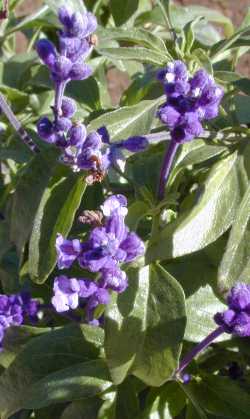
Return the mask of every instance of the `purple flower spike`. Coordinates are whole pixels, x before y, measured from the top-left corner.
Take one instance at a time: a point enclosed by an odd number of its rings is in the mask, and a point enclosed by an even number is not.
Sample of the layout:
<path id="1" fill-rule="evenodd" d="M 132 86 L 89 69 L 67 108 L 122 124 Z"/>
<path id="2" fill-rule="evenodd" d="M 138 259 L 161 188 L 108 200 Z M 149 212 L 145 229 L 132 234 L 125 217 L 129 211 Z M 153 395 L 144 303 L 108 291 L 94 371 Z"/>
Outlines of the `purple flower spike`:
<path id="1" fill-rule="evenodd" d="M 84 278 L 77 280 L 61 276 L 55 279 L 54 290 L 54 294 L 52 302 L 57 311 L 60 312 L 78 307 L 79 303 L 79 298 L 83 300 L 79 307 L 85 306 L 86 310 L 86 317 L 88 322 L 93 325 L 99 325 L 100 319 L 95 319 L 95 310 L 98 305 L 104 305 L 109 303 L 109 289 L 121 294 L 126 289 L 128 285 L 126 273 L 120 268 L 120 264 L 124 262 L 128 263 L 133 261 L 145 251 L 144 244 L 134 232 L 130 232 L 125 223 L 125 217 L 127 213 L 127 201 L 124 196 L 119 194 L 110 196 L 106 199 L 101 207 L 103 214 L 101 217 L 93 211 L 89 211 L 92 215 L 92 219 L 96 215 L 98 218 L 98 225 L 90 230 L 89 238 L 85 243 L 81 243 L 78 239 L 72 240 L 66 240 L 59 234 L 56 243 L 58 258 L 58 268 L 69 268 L 76 259 L 80 266 L 91 272 L 98 272 L 99 276 L 98 281 L 92 281 Z M 6 303 L 2 301 L 3 306 Z"/>
<path id="2" fill-rule="evenodd" d="M 57 237 L 56 242 L 57 258 L 58 268 L 61 269 L 69 268 L 81 253 L 81 244 L 79 240 L 77 239 L 72 240 L 68 240 L 64 239 L 62 235 L 59 234 Z"/>
<path id="3" fill-rule="evenodd" d="M 199 137 L 204 132 L 201 123 L 204 120 L 209 120 L 216 117 L 219 112 L 219 108 L 223 95 L 223 90 L 215 82 L 212 76 L 206 73 L 204 69 L 199 70 L 190 78 L 187 68 L 183 62 L 179 61 L 174 61 L 158 72 L 157 77 L 163 84 L 167 99 L 165 104 L 160 106 L 158 110 L 158 117 L 167 127 L 170 131 L 171 137 L 171 142 L 165 155 L 161 171 L 158 193 L 158 197 L 161 201 L 164 196 L 164 189 L 169 177 L 172 164 L 179 145 Z"/>

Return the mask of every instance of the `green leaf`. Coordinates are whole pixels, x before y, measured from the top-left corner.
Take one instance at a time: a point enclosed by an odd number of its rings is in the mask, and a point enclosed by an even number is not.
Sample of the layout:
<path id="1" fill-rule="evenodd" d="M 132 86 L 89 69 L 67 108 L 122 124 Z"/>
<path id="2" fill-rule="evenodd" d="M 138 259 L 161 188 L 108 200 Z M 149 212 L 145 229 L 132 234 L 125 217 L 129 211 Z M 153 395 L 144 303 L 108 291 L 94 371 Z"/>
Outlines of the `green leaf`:
<path id="1" fill-rule="evenodd" d="M 165 227 L 152 241 L 149 245 L 147 256 L 147 261 L 161 260 L 178 257 L 187 254 L 200 250 L 220 237 L 230 226 L 234 219 L 235 213 L 242 196 L 241 185 L 237 168 L 237 153 L 234 153 L 225 159 L 215 164 L 212 169 L 204 185 L 200 185 L 195 205 L 189 210 L 185 210 L 175 221 Z M 232 196 L 232 190 L 236 192 Z"/>
<path id="2" fill-rule="evenodd" d="M 192 412 L 193 416 L 188 415 L 186 419 L 208 419 L 208 418 L 204 410 L 203 411 L 203 406 L 200 402 L 195 393 L 191 387 L 192 383 L 188 385 L 179 384 L 183 390 L 187 397 L 189 401 L 189 404 L 192 406 L 190 410 Z"/>
<path id="3" fill-rule="evenodd" d="M 115 402 L 115 417 L 121 419 L 126 419 L 137 418 L 140 412 L 139 407 L 139 400 L 137 396 L 136 389 L 134 383 L 134 377 L 128 377 L 122 384 L 118 386 L 117 391 Z"/>
<path id="4" fill-rule="evenodd" d="M 231 48 L 235 47 L 235 44 L 242 36 L 250 33 L 250 25 L 246 27 L 241 29 L 236 32 L 229 38 L 225 40 L 219 42 L 212 47 L 210 55 L 213 60 L 220 54 L 221 54 Z"/>
<path id="5" fill-rule="evenodd" d="M 147 48 L 155 50 L 159 52 L 168 54 L 168 52 L 164 42 L 160 37 L 146 30 L 139 28 L 130 28 L 129 30 L 121 28 L 101 28 L 97 33 L 100 38 L 101 45 L 105 46 L 105 42 L 112 40 L 123 41 L 127 41 L 141 45 Z"/>
<path id="6" fill-rule="evenodd" d="M 250 105 L 250 96 L 236 95 L 235 95 L 233 99 L 233 101 L 235 105 L 235 110 L 236 116 L 238 120 L 239 124 L 246 124 L 250 123 L 250 116 L 248 110 L 248 109 Z"/>
<path id="7" fill-rule="evenodd" d="M 232 84 L 235 86 L 242 92 L 247 95 L 250 95 L 250 80 L 247 78 L 238 78 L 237 80 L 233 80 L 234 83 Z"/>
<path id="8" fill-rule="evenodd" d="M 86 80 L 78 81 L 72 81 L 68 86 L 66 90 L 66 94 L 71 97 L 75 99 L 80 106 L 85 107 L 91 111 L 96 110 L 100 110 L 101 106 L 100 101 L 100 94 L 98 85 L 96 80 L 94 77 L 90 77 Z"/>
<path id="9" fill-rule="evenodd" d="M 157 107 L 161 101 L 158 98 L 157 100 L 147 101 L 143 101 L 136 105 L 128 107 L 124 107 L 114 111 L 106 113 L 91 122 L 88 127 L 89 130 L 95 130 L 105 125 L 109 132 L 111 139 L 111 141 L 124 139 L 130 136 L 147 134 L 150 131 Z"/>
<path id="10" fill-rule="evenodd" d="M 218 282 L 220 290 L 226 293 L 237 281 L 250 282 L 249 276 L 250 272 L 250 185 L 249 185 L 238 210 L 236 214 L 235 220 L 232 228 L 224 255 L 219 268 L 218 277 Z"/>
<path id="11" fill-rule="evenodd" d="M 20 254 L 22 253 L 25 244 L 31 232 L 35 216 L 37 210 L 43 193 L 55 168 L 55 163 L 58 156 L 58 151 L 53 149 L 49 149 L 34 157 L 24 170 L 18 182 L 16 190 L 13 197 L 13 203 L 11 213 L 11 219 L 10 236 L 12 241 L 16 246 Z"/>
<path id="12" fill-rule="evenodd" d="M 198 140 L 184 144 L 180 151 L 176 159 L 175 165 L 173 168 L 171 175 L 171 182 L 179 174 L 182 169 L 190 165 L 194 165 L 199 164 L 216 157 L 221 155 L 223 152 L 227 151 L 227 147 L 207 144 L 204 140 Z"/>
<path id="13" fill-rule="evenodd" d="M 193 20 L 187 23 L 183 29 L 185 42 L 185 51 L 188 55 L 191 52 L 195 39 L 194 29 L 197 24 L 202 20 L 202 17 L 200 15 Z"/>
<path id="14" fill-rule="evenodd" d="M 212 286 L 216 284 L 217 278 L 217 266 L 214 267 L 209 257 L 204 251 L 199 251 L 201 252 L 176 259 L 171 263 L 165 263 L 164 266 L 180 283 L 184 291 L 186 299 L 186 307 L 187 323 L 185 331 L 185 340 L 195 342 L 199 342 L 215 329 L 216 326 L 213 318 L 216 313 L 225 310 L 225 306 L 214 293 Z M 219 254 L 218 247 L 223 247 L 224 242 L 219 244 L 215 246 L 215 251 Z M 228 340 L 228 335 L 223 333 L 219 340 Z"/>
<path id="15" fill-rule="evenodd" d="M 31 340 L 17 356 L 6 371 L 1 375 L 0 380 L 1 393 L 0 396 L 0 410 L 2 415 L 2 419 L 8 419 L 10 415 L 23 408 L 35 408 L 45 406 L 51 403 L 61 400 L 62 394 L 66 397 L 64 401 L 69 401 L 75 398 L 74 394 L 78 393 L 78 398 L 80 398 L 79 391 L 83 392 L 83 387 L 85 387 L 85 395 L 100 390 L 100 384 L 103 380 L 102 375 L 105 371 L 105 367 L 97 361 L 89 362 L 90 358 L 95 360 L 99 355 L 103 339 L 103 333 L 101 329 L 85 325 L 71 325 L 44 334 Z M 97 378 L 96 387 L 92 378 L 96 372 Z"/>
<path id="16" fill-rule="evenodd" d="M 56 253 L 55 244 L 57 233 L 67 236 L 72 226 L 76 212 L 80 205 L 86 186 L 83 177 L 72 173 L 61 176 L 60 170 L 51 180 L 43 195 L 35 218 L 29 246 L 29 272 L 33 280 L 38 283 L 43 283 L 47 278 L 54 268 L 56 263 Z"/>
<path id="17" fill-rule="evenodd" d="M 170 60 L 169 54 L 168 54 L 163 51 L 163 53 L 160 53 L 154 50 L 141 47 L 115 47 L 111 48 L 101 48 L 97 51 L 102 55 L 114 60 L 134 60 L 159 66 L 164 65 Z"/>
<path id="18" fill-rule="evenodd" d="M 182 410 L 185 407 L 186 401 L 185 395 L 178 384 L 175 382 L 169 382 L 159 389 L 152 389 L 149 393 L 146 402 L 146 406 L 145 411 L 143 414 L 143 419 L 172 419 L 176 417 Z"/>
<path id="19" fill-rule="evenodd" d="M 212 375 L 208 376 L 204 376 L 204 380 L 198 383 L 192 382 L 187 386 L 199 402 L 200 405 L 209 413 L 225 417 L 229 419 L 249 419 L 250 401 L 250 397 L 248 393 L 235 382 L 229 378 Z"/>
<path id="20" fill-rule="evenodd" d="M 218 11 L 211 8 L 206 7 L 198 5 L 189 5 L 184 7 L 180 7 L 179 5 L 172 3 L 171 6 L 171 17 L 173 25 L 176 28 L 181 29 L 189 22 L 197 17 L 204 17 L 207 21 L 216 23 L 224 25 L 225 31 L 227 36 L 231 36 L 234 31 L 234 27 L 230 19 Z"/>
<path id="21" fill-rule="evenodd" d="M 105 352 L 113 381 L 117 384 L 121 383 L 128 373 L 132 373 L 148 385 L 157 386 L 161 385 L 171 377 L 178 364 L 182 339 L 185 327 L 185 312 L 184 295 L 182 289 L 173 277 L 160 267 L 152 265 L 138 270 L 130 269 L 128 273 L 130 280 L 129 287 L 122 295 L 114 296 L 113 301 L 107 308 L 105 327 Z"/>
<path id="22" fill-rule="evenodd" d="M 93 360 L 74 365 L 62 370 L 49 375 L 35 383 L 26 393 L 22 402 L 24 409 L 37 409 L 56 403 L 65 402 L 92 397 L 103 392 L 111 386 L 108 369 L 104 360 Z"/>
<path id="23" fill-rule="evenodd" d="M 84 400 L 76 401 L 67 406 L 60 418 L 61 419 L 97 419 L 98 410 L 100 406 L 101 402 L 97 397 L 95 398 L 91 398 Z M 54 417 L 50 419 L 55 419 Z M 43 419 L 47 419 L 46 417 Z"/>
<path id="24" fill-rule="evenodd" d="M 120 2 L 116 0 L 110 0 L 110 6 L 112 15 L 114 19 L 116 25 L 119 26 L 126 22 L 136 11 L 138 7 L 139 0 L 124 0 Z"/>

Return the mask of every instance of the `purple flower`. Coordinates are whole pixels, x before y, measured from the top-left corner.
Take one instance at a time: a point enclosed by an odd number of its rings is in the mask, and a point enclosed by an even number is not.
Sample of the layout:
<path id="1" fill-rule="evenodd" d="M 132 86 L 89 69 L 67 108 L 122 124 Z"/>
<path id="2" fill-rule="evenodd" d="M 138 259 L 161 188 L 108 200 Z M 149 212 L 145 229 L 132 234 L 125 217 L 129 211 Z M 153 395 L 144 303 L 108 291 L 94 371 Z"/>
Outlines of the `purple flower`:
<path id="1" fill-rule="evenodd" d="M 86 302 L 85 307 L 87 320 L 90 324 L 99 325 L 99 320 L 95 318 L 95 309 L 100 305 L 106 305 L 109 301 L 109 289 L 119 293 L 123 292 L 128 286 L 126 273 L 120 267 L 120 263 L 128 263 L 133 261 L 145 251 L 144 244 L 134 232 L 130 232 L 125 223 L 125 217 L 127 213 L 127 201 L 124 196 L 119 194 L 110 196 L 106 199 L 101 207 L 104 216 L 98 218 L 99 222 L 97 226 L 90 231 L 89 238 L 86 242 L 82 243 L 77 239 L 71 240 L 66 240 L 59 234 L 56 243 L 59 268 L 69 268 L 75 260 L 78 260 L 80 266 L 91 272 L 98 272 L 99 276 L 98 281 L 94 282 L 87 279 L 70 279 L 64 276 L 56 277 L 54 285 L 54 294 L 52 303 L 58 312 L 62 312 L 71 309 L 77 308 L 79 304 L 79 298 Z M 91 140 L 96 141 L 95 136 Z"/>
<path id="2" fill-rule="evenodd" d="M 237 311 L 246 310 L 250 312 L 250 285 L 242 283 L 235 285 L 231 290 L 228 296 L 227 301 L 230 308 Z"/>
<path id="3" fill-rule="evenodd" d="M 120 293 L 124 292 L 128 285 L 127 276 L 125 272 L 121 270 L 115 262 L 114 263 L 109 265 L 108 269 L 102 269 L 102 275 L 100 283 L 102 287 L 110 289 L 119 293 Z"/>
<path id="4" fill-rule="evenodd" d="M 56 241 L 57 259 L 58 268 L 60 269 L 69 268 L 72 264 L 77 258 L 80 254 L 82 249 L 80 241 L 78 239 L 68 240 L 64 239 L 63 235 L 58 234 Z"/>
<path id="5" fill-rule="evenodd" d="M 109 197 L 106 199 L 101 207 L 101 209 L 105 217 L 109 217 L 116 211 L 118 211 L 121 215 L 125 217 L 126 216 L 128 211 L 127 208 L 127 200 L 125 196 L 117 194 L 118 195 L 113 195 Z"/>
<path id="6" fill-rule="evenodd" d="M 200 136 L 203 131 L 201 123 L 204 120 L 208 120 L 216 117 L 219 112 L 219 106 L 223 96 L 223 89 L 215 83 L 213 77 L 208 75 L 204 69 L 198 70 L 191 78 L 188 74 L 187 68 L 183 62 L 179 61 L 174 61 L 158 72 L 157 77 L 163 83 L 165 92 L 167 96 L 167 100 L 165 104 L 160 106 L 158 110 L 158 116 L 163 123 L 169 128 L 173 141 L 177 143 L 184 143 Z"/>
<path id="7" fill-rule="evenodd" d="M 243 337 L 250 336 L 250 285 L 242 283 L 239 283 L 231 289 L 227 299 L 228 309 L 221 313 L 217 313 L 214 318 L 215 322 L 219 325 L 223 327 L 225 332 L 234 334 Z"/>
<path id="8" fill-rule="evenodd" d="M 52 303 L 55 308 L 57 312 L 64 312 L 70 309 L 75 309 L 78 307 L 79 299 L 80 286 L 78 281 L 74 278 L 70 278 L 70 279 L 65 276 L 60 276 L 55 278 L 53 287 L 54 295 L 52 299 Z"/>
<path id="9" fill-rule="evenodd" d="M 167 104 L 165 104 L 160 107 L 158 111 L 158 116 L 162 122 L 166 124 L 168 127 L 172 129 L 177 125 L 181 115 L 175 107 Z"/>
<path id="10" fill-rule="evenodd" d="M 52 122 L 46 117 L 42 117 L 38 122 L 37 124 L 37 128 L 39 136 L 44 140 L 49 143 L 55 143 L 57 137 L 56 136 L 54 132 L 54 130 Z"/>
<path id="11" fill-rule="evenodd" d="M 126 255 L 125 262 L 131 262 L 135 260 L 138 256 L 142 256 L 145 252 L 145 248 L 144 244 L 139 238 L 136 233 L 132 232 L 131 232 L 126 235 L 126 237 L 121 244 L 121 250 L 122 248 L 125 252 L 126 250 Z"/>
<path id="12" fill-rule="evenodd" d="M 5 333 L 6 329 L 12 326 L 19 326 L 23 324 L 26 317 L 33 322 L 37 320 L 37 316 L 39 308 L 39 303 L 35 300 L 31 299 L 30 294 L 26 292 L 24 293 L 9 296 L 5 295 L 0 295 L 0 350 L 2 350 L 2 343 Z"/>
<path id="13" fill-rule="evenodd" d="M 193 112 L 186 112 L 180 119 L 178 125 L 173 129 L 172 134 L 172 138 L 178 143 L 183 143 L 189 141 L 191 141 L 193 138 L 198 137 L 202 134 L 203 130 L 202 126 L 199 120 L 197 113 Z"/>

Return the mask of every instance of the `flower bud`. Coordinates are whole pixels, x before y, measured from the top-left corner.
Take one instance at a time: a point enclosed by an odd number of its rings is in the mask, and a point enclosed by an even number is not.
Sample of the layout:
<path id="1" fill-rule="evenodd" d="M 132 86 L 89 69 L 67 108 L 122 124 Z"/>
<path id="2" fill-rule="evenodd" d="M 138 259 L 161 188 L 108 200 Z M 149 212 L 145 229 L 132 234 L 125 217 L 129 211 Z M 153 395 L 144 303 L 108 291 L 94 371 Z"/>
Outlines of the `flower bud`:
<path id="1" fill-rule="evenodd" d="M 77 110 L 77 106 L 74 100 L 70 98 L 66 97 L 64 97 L 62 101 L 62 104 L 61 108 L 63 116 L 67 118 L 72 118 L 74 114 L 75 114 Z"/>
<path id="2" fill-rule="evenodd" d="M 54 131 L 53 125 L 51 121 L 46 117 L 42 117 L 38 122 L 37 125 L 37 130 L 40 137 L 44 140 L 50 143 L 54 143 L 56 141 L 56 137 Z"/>
<path id="3" fill-rule="evenodd" d="M 96 149 L 100 148 L 102 144 L 102 141 L 100 135 L 96 132 L 91 132 L 87 137 L 85 141 L 84 146 L 87 147 L 91 148 Z"/>
<path id="4" fill-rule="evenodd" d="M 79 146 L 83 144 L 85 140 L 86 136 L 86 127 L 82 124 L 75 124 L 77 125 L 73 125 L 69 131 L 68 134 L 70 145 L 75 146 Z"/>
<path id="5" fill-rule="evenodd" d="M 70 119 L 65 117 L 61 117 L 56 121 L 55 126 L 57 131 L 67 132 L 71 127 L 72 125 L 72 123 Z"/>
<path id="6" fill-rule="evenodd" d="M 80 61 L 76 61 L 78 62 L 74 63 L 69 73 L 69 77 L 73 80 L 83 80 L 89 77 L 92 73 L 92 69 L 86 64 Z"/>
<path id="7" fill-rule="evenodd" d="M 37 52 L 42 61 L 49 67 L 53 67 L 55 63 L 56 59 L 56 51 L 54 45 L 49 41 L 45 39 L 44 39 L 37 41 L 36 48 Z"/>
<path id="8" fill-rule="evenodd" d="M 79 36 L 86 32 L 86 31 L 88 24 L 88 19 L 86 15 L 87 14 L 82 14 L 78 12 L 77 12 L 72 15 L 71 23 L 70 34 L 73 36 Z"/>
<path id="9" fill-rule="evenodd" d="M 135 137 L 131 137 L 126 140 L 123 141 L 122 144 L 123 147 L 132 152 L 137 152 L 144 151 L 148 146 L 148 141 L 145 137 L 141 136 L 133 136 Z"/>
<path id="10" fill-rule="evenodd" d="M 60 21 L 66 28 L 70 28 L 71 24 L 71 20 L 72 18 L 73 12 L 70 7 L 64 6 L 63 6 L 59 8 L 58 13 L 58 17 Z"/>
<path id="11" fill-rule="evenodd" d="M 65 81 L 69 78 L 69 74 L 71 70 L 72 66 L 72 62 L 70 60 L 63 56 L 58 56 L 53 66 L 52 70 L 52 76 L 55 81 Z"/>

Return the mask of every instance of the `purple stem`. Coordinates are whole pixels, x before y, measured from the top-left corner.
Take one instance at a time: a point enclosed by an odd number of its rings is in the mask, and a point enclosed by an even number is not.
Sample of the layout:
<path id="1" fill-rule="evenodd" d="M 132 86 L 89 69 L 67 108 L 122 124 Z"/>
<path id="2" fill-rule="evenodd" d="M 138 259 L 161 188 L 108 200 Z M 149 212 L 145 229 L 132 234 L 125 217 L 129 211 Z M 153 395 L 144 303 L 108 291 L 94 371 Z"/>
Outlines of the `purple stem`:
<path id="1" fill-rule="evenodd" d="M 169 145 L 165 154 L 160 174 L 160 179 L 158 193 L 158 198 L 160 202 L 164 197 L 164 193 L 166 184 L 168 180 L 173 161 L 179 145 L 175 140 L 171 139 Z"/>
<path id="2" fill-rule="evenodd" d="M 217 328 L 211 333 L 202 341 L 197 345 L 184 357 L 176 371 L 175 375 L 179 374 L 186 368 L 196 355 L 197 355 L 207 347 L 219 336 L 223 333 L 224 333 L 224 328 L 221 326 Z"/>
<path id="3" fill-rule="evenodd" d="M 18 134 L 21 139 L 30 149 L 33 153 L 39 153 L 39 150 L 40 151 L 38 147 L 33 141 L 16 117 L 2 94 L 0 92 L 0 108 L 7 118 L 14 129 Z"/>
<path id="4" fill-rule="evenodd" d="M 58 118 L 61 114 L 62 98 L 63 100 L 64 91 L 66 86 L 66 82 L 58 82 L 57 84 L 56 82 L 55 95 L 55 101 L 54 108 L 55 120 L 57 121 Z"/>

